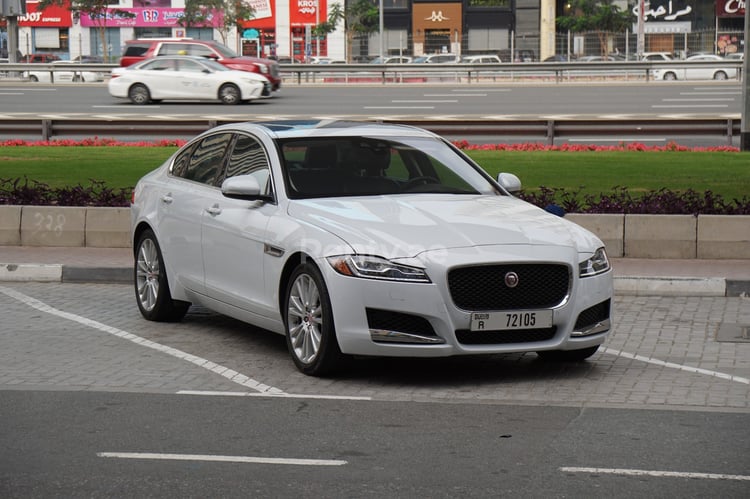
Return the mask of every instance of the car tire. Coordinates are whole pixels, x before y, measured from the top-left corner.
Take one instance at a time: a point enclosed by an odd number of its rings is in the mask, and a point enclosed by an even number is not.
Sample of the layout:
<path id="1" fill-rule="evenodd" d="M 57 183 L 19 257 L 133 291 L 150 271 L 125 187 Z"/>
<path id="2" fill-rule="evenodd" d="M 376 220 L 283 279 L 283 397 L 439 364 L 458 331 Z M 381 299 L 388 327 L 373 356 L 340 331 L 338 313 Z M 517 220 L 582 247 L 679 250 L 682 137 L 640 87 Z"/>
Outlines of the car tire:
<path id="1" fill-rule="evenodd" d="M 728 75 L 723 71 L 718 71 L 713 75 L 713 79 L 716 80 L 726 80 L 728 79 Z"/>
<path id="2" fill-rule="evenodd" d="M 128 97 L 133 104 L 139 105 L 143 105 L 148 104 L 151 100 L 150 92 L 146 86 L 142 84 L 139 83 L 132 85 L 128 91 Z"/>
<path id="3" fill-rule="evenodd" d="M 319 376 L 334 371 L 341 363 L 343 356 L 337 341 L 331 305 L 326 285 L 318 268 L 310 263 L 302 263 L 295 268 L 290 277 L 286 288 L 283 315 L 288 349 L 297 368 L 306 375 Z"/>
<path id="4" fill-rule="evenodd" d="M 227 83 L 221 86 L 218 93 L 219 100 L 224 104 L 229 105 L 235 105 L 241 103 L 241 93 L 239 89 L 236 85 Z"/>
<path id="5" fill-rule="evenodd" d="M 175 322 L 182 319 L 191 305 L 186 302 L 173 300 L 170 291 L 163 256 L 159 245 L 153 231 L 145 230 L 140 236 L 135 247 L 134 280 L 134 287 L 138 307 L 143 317 L 151 321 L 166 322 Z"/>
<path id="6" fill-rule="evenodd" d="M 38 77 L 34 75 L 30 75 L 29 78 L 30 81 L 33 82 L 37 82 L 39 81 Z"/>
<path id="7" fill-rule="evenodd" d="M 663 77 L 663 79 L 669 81 L 673 81 L 677 80 L 677 77 L 675 73 L 671 72 L 666 72 Z"/>
<path id="8" fill-rule="evenodd" d="M 597 352 L 599 345 L 577 350 L 558 350 L 538 351 L 537 355 L 545 361 L 564 362 L 580 362 L 587 359 Z"/>

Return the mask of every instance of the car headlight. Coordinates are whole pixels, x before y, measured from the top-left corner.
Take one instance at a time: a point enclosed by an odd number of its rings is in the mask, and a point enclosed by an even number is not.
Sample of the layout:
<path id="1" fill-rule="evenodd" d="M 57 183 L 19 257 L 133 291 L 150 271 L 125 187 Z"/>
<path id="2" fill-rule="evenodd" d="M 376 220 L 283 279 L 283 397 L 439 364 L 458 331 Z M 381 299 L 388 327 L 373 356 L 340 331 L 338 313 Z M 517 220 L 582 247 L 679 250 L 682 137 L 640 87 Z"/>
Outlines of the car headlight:
<path id="1" fill-rule="evenodd" d="M 268 66 L 264 64 L 257 64 L 258 70 L 259 68 L 260 73 L 264 74 L 268 74 L 269 73 Z"/>
<path id="2" fill-rule="evenodd" d="M 584 261 L 579 263 L 579 273 L 580 277 L 588 277 L 597 275 L 606 272 L 611 268 L 604 248 L 597 249 L 592 257 Z"/>
<path id="3" fill-rule="evenodd" d="M 341 255 L 327 258 L 328 262 L 338 273 L 348 276 L 382 280 L 400 281 L 420 283 L 429 283 L 431 282 L 424 270 L 419 268 L 395 263 L 391 261 L 380 257 L 367 255 Z"/>

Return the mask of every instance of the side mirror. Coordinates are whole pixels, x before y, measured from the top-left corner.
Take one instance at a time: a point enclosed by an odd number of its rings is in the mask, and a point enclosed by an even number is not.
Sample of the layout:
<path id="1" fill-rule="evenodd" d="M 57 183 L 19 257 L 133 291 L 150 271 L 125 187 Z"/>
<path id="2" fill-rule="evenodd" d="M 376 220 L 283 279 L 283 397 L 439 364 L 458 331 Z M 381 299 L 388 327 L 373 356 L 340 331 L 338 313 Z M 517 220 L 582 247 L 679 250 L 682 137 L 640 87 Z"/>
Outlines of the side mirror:
<path id="1" fill-rule="evenodd" d="M 238 199 L 253 200 L 271 200 L 271 197 L 261 193 L 261 188 L 256 178 L 250 175 L 240 175 L 224 180 L 221 186 L 221 192 L 226 197 Z"/>
<path id="2" fill-rule="evenodd" d="M 516 175 L 509 173 L 499 173 L 497 179 L 498 183 L 506 190 L 510 193 L 514 195 L 521 191 L 522 187 L 521 181 Z"/>

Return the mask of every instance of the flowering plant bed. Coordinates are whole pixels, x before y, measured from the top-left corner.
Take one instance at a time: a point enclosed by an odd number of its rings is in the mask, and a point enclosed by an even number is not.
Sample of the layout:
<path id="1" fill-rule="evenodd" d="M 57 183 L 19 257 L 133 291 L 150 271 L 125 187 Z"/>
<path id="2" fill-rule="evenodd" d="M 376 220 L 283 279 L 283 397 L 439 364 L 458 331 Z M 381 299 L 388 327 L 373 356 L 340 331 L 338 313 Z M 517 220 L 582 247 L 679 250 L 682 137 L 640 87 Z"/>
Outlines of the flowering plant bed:
<path id="1" fill-rule="evenodd" d="M 516 144 L 473 144 L 458 140 L 455 145 L 464 150 L 493 176 L 502 171 L 516 173 L 526 186 L 520 197 L 541 207 L 557 205 L 570 213 L 680 214 L 750 214 L 750 200 L 744 186 L 750 185 L 750 157 L 732 147 L 690 148 L 671 143 L 661 147 L 632 143 L 615 146 Z M 0 166 L 0 204 L 11 205 L 101 206 L 122 207 L 129 205 L 131 188 L 139 177 L 159 165 L 186 142 L 180 140 L 137 142 L 124 142 L 111 139 L 93 138 L 81 140 L 30 141 L 16 140 L 1 142 L 3 162 Z M 82 147 L 88 154 L 81 154 Z"/>

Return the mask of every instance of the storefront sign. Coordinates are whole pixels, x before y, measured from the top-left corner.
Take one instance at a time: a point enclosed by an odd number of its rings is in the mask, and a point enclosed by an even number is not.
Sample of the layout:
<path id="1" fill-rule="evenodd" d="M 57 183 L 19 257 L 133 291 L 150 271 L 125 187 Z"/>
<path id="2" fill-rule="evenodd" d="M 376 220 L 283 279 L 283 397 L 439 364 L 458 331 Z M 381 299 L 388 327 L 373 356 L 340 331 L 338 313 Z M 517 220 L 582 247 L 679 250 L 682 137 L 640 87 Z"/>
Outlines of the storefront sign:
<path id="1" fill-rule="evenodd" d="M 653 20 L 656 21 L 674 21 L 676 20 L 685 21 L 687 16 L 693 11 L 692 7 L 682 0 L 655 0 L 651 1 L 647 0 L 644 3 L 644 12 L 643 17 L 645 21 Z M 639 15 L 640 5 L 637 3 L 632 9 L 633 14 L 637 17 Z"/>
<path id="2" fill-rule="evenodd" d="M 717 17 L 744 17 L 746 6 L 746 0 L 716 0 L 716 13 Z"/>
<path id="3" fill-rule="evenodd" d="M 290 26 L 304 26 L 309 25 L 313 26 L 323 22 L 327 21 L 327 0 L 290 0 Z"/>
<path id="4" fill-rule="evenodd" d="M 253 14 L 253 19 L 262 19 L 272 17 L 271 0 L 249 0 L 248 4 L 252 7 L 254 15 Z"/>
<path id="5" fill-rule="evenodd" d="M 183 16 L 184 9 L 178 8 L 114 8 L 106 11 L 106 19 L 95 18 L 87 14 L 81 14 L 81 26 L 88 27 L 97 27 L 103 24 L 108 27 L 180 27 L 179 21 Z M 210 16 L 203 26 L 217 27 L 221 26 L 223 18 L 223 13 L 217 11 L 214 15 Z M 128 17 L 120 12 L 130 13 L 136 15 L 133 17 Z"/>
<path id="6" fill-rule="evenodd" d="M 22 27 L 46 27 L 50 28 L 57 27 L 72 27 L 72 17 L 71 13 L 66 6 L 52 5 L 43 10 L 37 11 L 38 2 L 27 2 L 26 6 L 27 14 L 18 17 L 18 25 Z"/>

